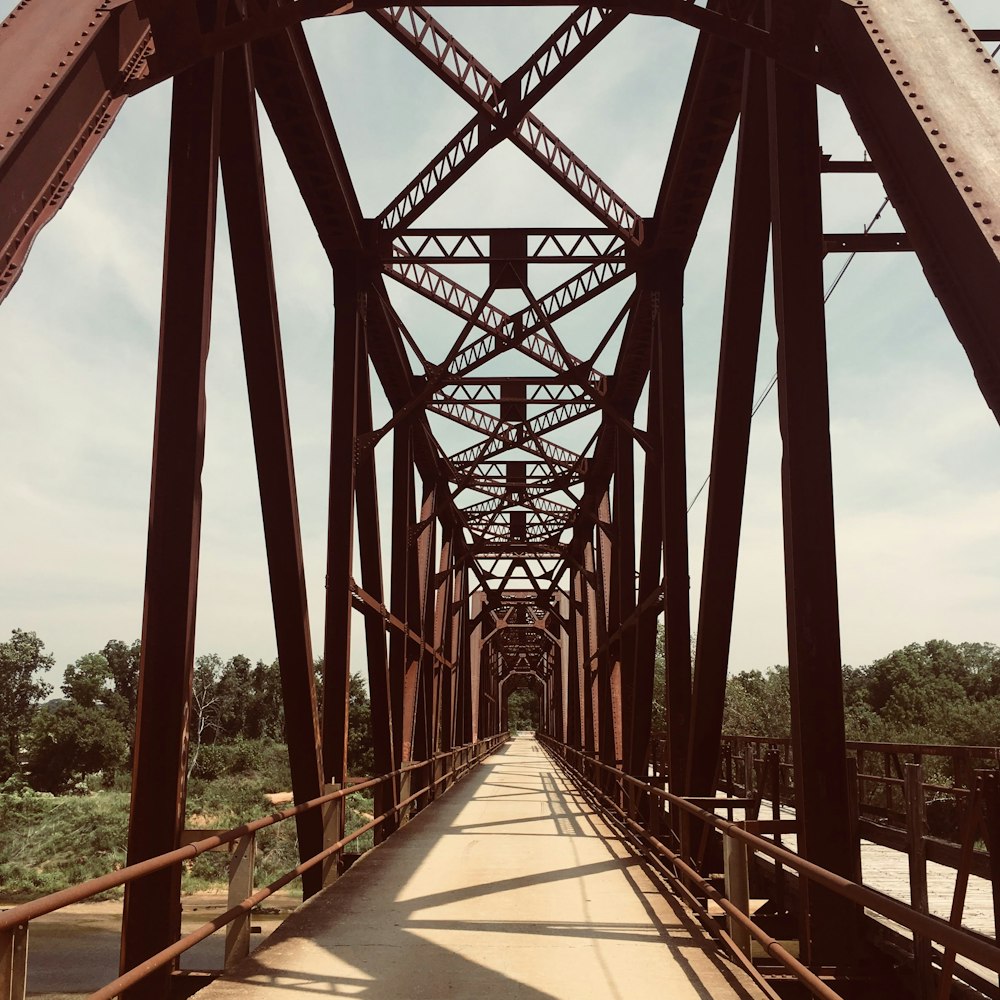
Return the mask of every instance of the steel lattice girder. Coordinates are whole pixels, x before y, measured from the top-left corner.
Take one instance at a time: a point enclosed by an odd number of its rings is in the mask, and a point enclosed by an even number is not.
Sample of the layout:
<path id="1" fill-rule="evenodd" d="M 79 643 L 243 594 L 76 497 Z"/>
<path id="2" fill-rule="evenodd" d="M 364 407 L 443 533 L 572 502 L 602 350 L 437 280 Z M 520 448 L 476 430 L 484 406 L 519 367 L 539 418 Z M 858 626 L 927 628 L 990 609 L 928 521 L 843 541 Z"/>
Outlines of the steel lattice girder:
<path id="1" fill-rule="evenodd" d="M 131 860 L 174 846 L 184 798 L 184 743 L 199 546 L 199 477 L 217 170 L 220 155 L 230 218 L 286 710 L 297 722 L 291 749 L 296 795 L 310 795 L 323 780 L 345 781 L 351 610 L 364 613 L 379 769 L 494 731 L 504 721 L 503 693 L 526 676 L 537 687 L 547 727 L 612 764 L 641 773 L 648 736 L 656 614 L 665 613 L 671 786 L 711 794 L 720 729 L 746 460 L 746 439 L 769 234 L 773 236 L 780 353 L 778 384 L 786 468 L 783 484 L 790 654 L 803 852 L 848 875 L 853 847 L 844 828 L 843 719 L 827 708 L 839 702 L 840 666 L 821 273 L 823 253 L 915 250 L 964 347 L 989 405 L 1000 415 L 1000 354 L 995 346 L 993 290 L 1000 275 L 1000 74 L 976 33 L 937 0 L 830 2 L 807 10 L 787 0 L 722 2 L 613 3 L 576 10 L 503 82 L 423 8 L 322 0 L 241 4 L 178 0 L 91 4 L 33 0 L 21 3 L 0 27 L 0 300 L 9 291 L 39 230 L 53 215 L 127 96 L 174 77 L 174 112 L 161 358 Z M 334 272 L 336 311 L 322 766 L 274 288 L 251 87 L 259 94 Z M 363 216 L 301 25 L 306 18 L 366 12 L 475 109 L 475 116 L 375 219 Z M 644 219 L 537 118 L 530 108 L 630 15 L 672 17 L 700 31 L 655 209 Z M 689 636 L 682 315 L 683 272 L 738 122 L 740 131 L 693 702 Z M 425 228 L 418 218 L 448 187 L 500 142 L 511 142 L 590 210 L 596 224 L 579 228 Z M 839 90 L 907 231 L 889 235 L 821 232 L 820 173 L 871 170 L 872 165 L 820 160 L 815 120 L 815 85 Z M 173 887 L 161 881 L 129 896 L 124 961 L 139 962 L 174 932 Z M 461 334 L 430 351 L 395 312 L 383 277 L 403 284 L 462 320 Z M 578 357 L 558 324 L 626 280 L 636 286 L 591 357 Z M 823 963 L 850 959 L 852 914 L 819 897 L 811 902 L 808 954 Z M 391 591 L 385 601 L 374 448 L 392 435 Z M 637 594 L 632 475 L 636 443 L 645 457 Z M 369 361 L 394 413 L 388 425 L 373 427 Z M 489 290 L 479 294 L 451 275 L 455 266 L 488 268 Z M 536 292 L 543 263 L 577 266 L 570 278 Z M 439 419 L 462 427 L 467 437 L 457 452 L 438 439 Z M 619 332 L 622 339 L 612 374 L 598 370 L 598 357 Z M 491 300 L 498 289 L 521 293 L 527 304 L 512 313 Z M 649 384 L 646 428 L 635 428 L 635 409 Z M 361 566 L 361 585 L 352 577 L 355 525 Z M 160 925 L 141 924 L 156 909 Z"/>

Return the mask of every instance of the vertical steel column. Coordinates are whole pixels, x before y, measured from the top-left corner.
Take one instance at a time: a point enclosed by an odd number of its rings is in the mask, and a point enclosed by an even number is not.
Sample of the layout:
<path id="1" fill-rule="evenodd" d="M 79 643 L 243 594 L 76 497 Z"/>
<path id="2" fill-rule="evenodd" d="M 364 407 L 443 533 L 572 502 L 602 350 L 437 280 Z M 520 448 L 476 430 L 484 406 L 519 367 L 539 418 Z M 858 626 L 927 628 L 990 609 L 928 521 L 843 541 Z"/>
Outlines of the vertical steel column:
<path id="1" fill-rule="evenodd" d="M 775 294 L 778 335 L 779 418 L 783 443 L 782 483 L 791 698 L 800 853 L 813 862 L 850 879 L 854 873 L 855 846 L 852 841 L 846 762 L 830 441 L 821 234 L 820 154 L 815 85 L 769 60 L 768 81 Z M 834 894 L 809 887 L 807 961 L 821 963 L 852 961 L 856 954 L 859 915 L 855 905 Z M 780 32 L 785 44 L 807 54 L 813 49 L 815 11 L 788 0 L 772 3 L 770 29 Z"/>
<path id="2" fill-rule="evenodd" d="M 601 723 L 599 711 L 600 701 L 597 683 L 598 675 L 594 658 L 598 645 L 598 627 L 597 623 L 598 609 L 597 593 L 595 588 L 597 578 L 594 545 L 592 541 L 587 541 L 584 551 L 583 597 L 584 601 L 584 646 L 583 671 L 585 714 L 585 749 L 591 753 L 596 753 L 600 745 L 600 733 Z"/>
<path id="3" fill-rule="evenodd" d="M 410 529 L 413 519 L 414 489 L 411 430 L 405 423 L 393 432 L 393 466 L 391 564 L 391 608 L 396 617 L 405 624 L 408 620 L 412 551 L 410 540 Z M 404 715 L 405 692 L 408 673 L 410 643 L 406 635 L 394 628 L 389 637 L 389 663 L 391 716 L 393 720 L 393 757 L 398 767 L 401 762 L 411 760 L 412 734 L 412 718 Z"/>
<path id="4" fill-rule="evenodd" d="M 321 794 L 323 786 L 315 684 L 293 458 L 255 97 L 248 49 L 237 48 L 226 54 L 220 153 L 241 328 L 271 590 L 293 794 L 296 801 L 307 801 Z M 322 817 L 315 809 L 296 818 L 300 860 L 306 860 L 323 850 Z M 303 891 L 306 898 L 322 888 L 322 871 L 316 866 L 303 875 Z"/>
<path id="5" fill-rule="evenodd" d="M 571 675 L 571 690 L 576 692 L 572 705 L 574 720 L 572 745 L 580 749 L 586 748 L 586 719 L 587 715 L 586 694 L 587 685 L 586 632 L 583 571 L 574 569 L 571 577 L 572 589 L 572 651 L 570 667 Z"/>
<path id="6" fill-rule="evenodd" d="M 218 57 L 177 75 L 173 86 L 164 267 L 141 660 L 127 860 L 131 865 L 176 848 L 184 825 L 187 760 L 201 520 L 201 475 L 204 452 L 205 411 L 205 371 L 209 347 L 216 214 L 222 62 Z M 130 969 L 178 939 L 180 924 L 180 869 L 175 866 L 126 886 L 121 955 L 121 970 Z M 167 966 L 128 991 L 129 1000 L 165 997 L 171 971 Z"/>
<path id="7" fill-rule="evenodd" d="M 486 603 L 486 595 L 481 591 L 476 591 L 471 596 L 471 626 L 469 630 L 469 641 L 468 656 L 469 670 L 470 738 L 471 742 L 478 742 L 486 733 L 482 712 L 484 684 L 484 668 L 488 669 L 488 665 L 484 663 L 482 640 L 483 632 L 482 617 Z"/>
<path id="8" fill-rule="evenodd" d="M 432 588 L 436 527 L 436 489 L 424 482 L 421 508 L 416 528 L 416 579 L 410 607 L 411 628 L 418 634 L 421 642 L 413 642 L 404 709 L 404 720 L 408 711 L 412 719 L 412 743 L 414 759 L 423 760 L 433 754 L 433 740 L 431 730 L 434 707 L 433 703 L 434 687 L 433 659 L 422 645 L 431 643 L 433 634 L 433 610 Z"/>
<path id="9" fill-rule="evenodd" d="M 645 602 L 659 588 L 663 524 L 661 475 L 662 471 L 659 432 L 660 401 L 658 368 L 653 366 L 650 373 L 647 424 L 647 447 L 644 464 L 644 478 L 639 565 L 639 604 Z M 630 773 L 645 779 L 646 774 L 645 763 L 651 734 L 657 636 L 658 613 L 656 608 L 649 608 L 641 614 L 636 626 L 635 673 L 631 726 Z"/>
<path id="10" fill-rule="evenodd" d="M 456 735 L 456 741 L 460 746 L 474 741 L 472 724 L 473 696 L 471 649 L 471 639 L 472 629 L 470 623 L 471 617 L 468 572 L 464 561 L 458 565 L 460 612 L 460 624 L 455 661 L 458 671 L 458 689 L 460 730 Z"/>
<path id="11" fill-rule="evenodd" d="M 433 675 L 434 700 L 431 729 L 431 745 L 436 749 L 451 750 L 452 719 L 451 674 L 436 658 L 430 658 Z M 446 660 L 447 630 L 450 621 L 449 606 L 451 599 L 451 561 L 453 549 L 451 538 L 443 535 L 439 555 L 439 567 L 434 603 L 433 638 L 432 645 Z"/>
<path id="12" fill-rule="evenodd" d="M 688 792 L 697 795 L 714 795 L 724 708 L 757 356 L 766 272 L 770 221 L 766 77 L 763 59 L 748 53 L 739 137 L 717 390 L 694 677 Z"/>
<path id="13" fill-rule="evenodd" d="M 668 779 L 671 792 L 685 793 L 691 702 L 690 622 L 686 476 L 684 375 L 683 368 L 683 267 L 676 262 L 666 259 L 660 262 L 653 299 L 654 345 L 654 363 L 659 365 L 661 457 L 662 462 L 664 603 L 665 633 Z"/>
<path id="14" fill-rule="evenodd" d="M 630 771 L 632 767 L 632 726 L 636 681 L 636 628 L 634 620 L 623 628 L 623 623 L 628 622 L 636 608 L 635 551 L 635 506 L 634 451 L 632 436 L 623 428 L 619 428 L 614 486 L 614 553 L 617 617 L 615 627 L 620 630 L 616 648 L 616 656 L 619 664 L 620 702 L 617 740 L 620 750 L 619 759 L 624 770 Z"/>
<path id="15" fill-rule="evenodd" d="M 323 760 L 325 776 L 331 783 L 346 784 L 350 673 L 354 521 L 359 375 L 359 367 L 367 362 L 363 351 L 366 314 L 366 295 L 360 284 L 353 262 L 338 263 L 334 277 L 334 343 L 330 481 L 326 589 L 326 625 L 324 649 Z"/>
<path id="16" fill-rule="evenodd" d="M 622 706 L 621 697 L 621 664 L 612 651 L 609 636 L 617 624 L 612 618 L 612 608 L 617 612 L 616 589 L 613 584 L 613 570 L 610 494 L 605 492 L 599 505 L 596 538 L 597 569 L 596 578 L 596 647 L 599 653 L 596 660 L 599 728 L 598 747 L 602 761 L 614 768 L 622 758 L 621 731 Z"/>
<path id="17" fill-rule="evenodd" d="M 373 615 L 364 615 L 374 761 L 376 774 L 387 774 L 397 769 L 390 690 L 390 675 L 385 624 Z M 358 454 L 355 484 L 356 493 L 358 542 L 362 584 L 364 590 L 377 600 L 384 603 L 378 489 L 374 447 L 361 447 Z M 370 376 L 366 336 L 359 359 L 358 436 L 361 440 L 372 428 Z M 377 787 L 374 793 L 376 816 L 385 813 L 393 803 L 397 785 L 394 781 L 391 786 L 384 784 Z M 380 843 L 395 827 L 395 818 L 391 817 L 374 831 L 375 842 Z"/>
<path id="18" fill-rule="evenodd" d="M 458 545 L 456 540 L 454 547 L 455 556 L 452 561 L 451 576 L 451 626 L 448 643 L 448 659 L 452 662 L 451 679 L 451 734 L 450 741 L 453 748 L 468 742 L 468 738 L 465 734 L 465 707 L 464 694 L 467 663 L 464 653 L 465 622 L 468 612 L 469 602 L 465 592 L 465 567 L 458 559 Z M 457 529 L 453 538 L 460 539 L 461 535 Z"/>

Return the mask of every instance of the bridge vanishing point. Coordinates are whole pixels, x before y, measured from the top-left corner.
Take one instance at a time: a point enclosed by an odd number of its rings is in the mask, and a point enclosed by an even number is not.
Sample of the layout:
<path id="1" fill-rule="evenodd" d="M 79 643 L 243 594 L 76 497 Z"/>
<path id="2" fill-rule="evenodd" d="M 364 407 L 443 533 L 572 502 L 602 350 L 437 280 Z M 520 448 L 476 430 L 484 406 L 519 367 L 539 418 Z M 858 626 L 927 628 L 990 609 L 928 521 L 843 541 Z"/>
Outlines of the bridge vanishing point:
<path id="1" fill-rule="evenodd" d="M 509 76 L 497 77 L 425 8 L 349 0 L 21 0 L 0 27 L 0 300 L 12 290 L 39 230 L 53 218 L 126 100 L 157 84 L 172 88 L 167 209 L 140 688 L 126 869 L 0 916 L 0 978 L 9 997 L 23 991 L 29 919 L 110 885 L 126 885 L 120 980 L 98 995 L 161 998 L 178 982 L 181 862 L 284 819 L 296 823 L 306 906 L 283 935 L 299 934 L 304 966 L 287 966 L 288 988 L 373 995 L 380 976 L 406 995 L 659 995 L 948 996 L 957 986 L 956 954 L 986 970 L 977 990 L 1000 970 L 996 941 L 929 914 L 916 893 L 908 906 L 859 883 L 856 790 L 844 733 L 822 265 L 826 253 L 914 252 L 968 358 L 988 406 L 1000 414 L 1000 355 L 994 298 L 1000 279 L 1000 78 L 989 47 L 1000 35 L 968 24 L 948 0 L 624 0 L 574 9 Z M 191 844 L 184 835 L 213 272 L 220 178 L 238 301 L 296 807 Z M 793 818 L 759 819 L 760 796 L 719 790 L 721 732 L 759 336 L 769 267 L 773 276 L 792 723 Z M 333 271 L 333 373 L 322 712 L 318 712 L 257 107 L 265 112 Z M 384 210 L 364 213 L 320 83 L 303 22 L 369 17 L 471 107 L 469 119 Z M 659 190 L 649 215 L 634 209 L 538 117 L 540 101 L 627 19 L 671 19 L 693 33 L 693 56 Z M 731 144 L 736 158 L 696 652 L 691 658 L 683 364 L 685 270 Z M 593 216 L 587 227 L 426 227 L 421 216 L 490 151 L 510 142 Z M 821 184 L 831 174 L 876 175 L 906 231 L 892 234 L 824 232 Z M 364 627 L 377 776 L 348 786 L 347 750 L 352 619 Z M 343 802 L 349 787 L 373 789 L 376 851 L 329 889 L 348 864 Z M 817 89 L 842 100 L 868 156 L 841 162 L 821 155 Z M 662 766 L 649 773 L 657 620 L 665 622 L 666 692 Z M 538 696 L 541 741 L 505 743 L 507 697 L 525 686 Z M 871 913 L 908 930 L 913 951 L 905 961 L 877 946 Z M 394 913 L 417 947 L 400 967 L 377 955 L 377 936 L 398 942 Z M 996 816 L 993 772 L 974 781 L 989 829 Z M 228 916 L 238 928 L 271 887 L 241 896 Z M 391 453 L 391 486 L 380 493 L 376 456 Z M 464 960 L 448 943 L 469 934 Z M 909 858 L 925 848 L 918 823 Z M 794 830 L 796 852 L 775 842 Z"/>

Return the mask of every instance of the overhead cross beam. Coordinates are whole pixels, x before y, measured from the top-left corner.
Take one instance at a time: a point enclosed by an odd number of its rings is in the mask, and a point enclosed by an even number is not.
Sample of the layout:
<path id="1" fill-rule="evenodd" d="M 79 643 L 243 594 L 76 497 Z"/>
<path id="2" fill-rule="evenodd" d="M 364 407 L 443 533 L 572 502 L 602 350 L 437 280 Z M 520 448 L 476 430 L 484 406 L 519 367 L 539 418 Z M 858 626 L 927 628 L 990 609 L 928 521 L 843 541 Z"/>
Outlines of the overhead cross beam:
<path id="1" fill-rule="evenodd" d="M 498 142 L 509 139 L 596 216 L 629 241 L 641 242 L 642 219 L 529 110 L 624 19 L 624 14 L 600 7 L 583 7 L 574 12 L 518 70 L 501 82 L 420 6 L 370 11 L 373 17 L 478 112 L 379 216 L 380 225 L 394 234 L 418 217 Z"/>

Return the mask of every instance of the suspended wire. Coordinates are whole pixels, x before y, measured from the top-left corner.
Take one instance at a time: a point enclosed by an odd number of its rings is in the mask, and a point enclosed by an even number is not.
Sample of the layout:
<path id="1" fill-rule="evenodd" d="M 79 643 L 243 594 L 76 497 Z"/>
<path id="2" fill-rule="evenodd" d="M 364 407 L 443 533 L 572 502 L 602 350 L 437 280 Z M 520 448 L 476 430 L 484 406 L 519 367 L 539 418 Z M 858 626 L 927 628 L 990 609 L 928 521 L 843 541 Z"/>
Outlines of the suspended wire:
<path id="1" fill-rule="evenodd" d="M 823 298 L 824 305 L 828 302 L 857 255 L 858 251 L 852 251 L 826 291 Z M 776 371 L 755 402 L 751 411 L 750 420 L 756 415 L 776 385 L 778 376 Z M 868 224 L 863 229 L 864 234 L 868 234 L 881 217 L 889 202 L 887 195 Z M 687 513 L 691 511 L 710 481 L 711 472 L 704 479 L 688 506 Z M 996 51 L 1000 53 L 1000 45 Z"/>

